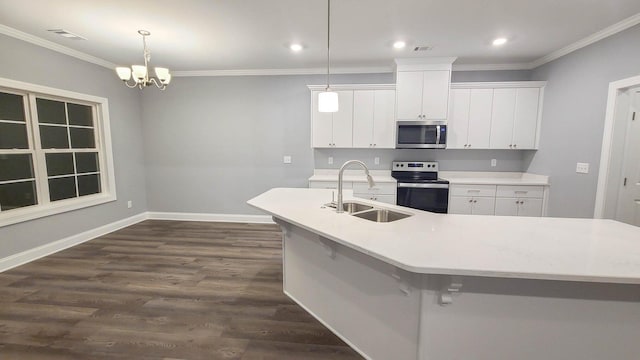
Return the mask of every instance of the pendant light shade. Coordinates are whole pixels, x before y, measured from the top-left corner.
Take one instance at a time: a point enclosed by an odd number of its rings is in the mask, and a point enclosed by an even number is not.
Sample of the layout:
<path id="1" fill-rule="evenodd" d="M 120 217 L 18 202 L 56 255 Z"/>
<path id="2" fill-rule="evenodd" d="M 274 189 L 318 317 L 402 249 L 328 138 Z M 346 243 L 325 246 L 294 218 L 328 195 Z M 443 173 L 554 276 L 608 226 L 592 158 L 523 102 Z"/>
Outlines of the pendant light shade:
<path id="1" fill-rule="evenodd" d="M 327 83 L 326 90 L 318 94 L 318 112 L 337 112 L 339 108 L 338 94 L 330 89 L 329 85 L 330 67 L 330 25 L 331 5 L 330 7 L 331 0 L 327 0 L 328 7 L 327 28 Z"/>
<path id="2" fill-rule="evenodd" d="M 318 94 L 318 112 L 337 112 L 339 109 L 338 93 L 333 91 L 325 91 Z M 326 89 L 329 90 L 331 89 Z"/>

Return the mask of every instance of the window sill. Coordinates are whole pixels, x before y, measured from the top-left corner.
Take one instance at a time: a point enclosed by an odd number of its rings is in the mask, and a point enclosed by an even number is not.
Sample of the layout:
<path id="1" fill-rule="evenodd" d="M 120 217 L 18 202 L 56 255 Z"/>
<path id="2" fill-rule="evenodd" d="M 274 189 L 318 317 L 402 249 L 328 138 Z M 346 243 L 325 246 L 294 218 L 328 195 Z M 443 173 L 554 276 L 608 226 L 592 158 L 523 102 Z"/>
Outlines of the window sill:
<path id="1" fill-rule="evenodd" d="M 44 205 L 38 205 L 0 212 L 0 228 L 5 226 L 62 213 L 111 202 L 116 200 L 116 196 L 113 194 L 104 193 L 95 195 L 61 201 Z"/>

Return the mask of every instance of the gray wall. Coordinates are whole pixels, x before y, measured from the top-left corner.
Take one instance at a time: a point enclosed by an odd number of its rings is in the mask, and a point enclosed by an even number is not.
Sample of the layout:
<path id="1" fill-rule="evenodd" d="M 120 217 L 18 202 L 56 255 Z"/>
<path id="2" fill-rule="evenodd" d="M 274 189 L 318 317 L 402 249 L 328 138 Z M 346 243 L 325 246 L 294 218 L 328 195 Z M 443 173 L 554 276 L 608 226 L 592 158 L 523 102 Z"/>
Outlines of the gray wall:
<path id="1" fill-rule="evenodd" d="M 640 24 L 627 30 L 595 43 L 535 69 L 530 80 L 548 80 L 545 92 L 541 140 L 539 151 L 527 155 L 528 171 L 551 176 L 552 185 L 550 191 L 549 214 L 553 216 L 566 217 L 593 217 L 608 88 L 610 82 L 640 74 Z M 575 171 L 577 161 L 590 163 L 590 174 L 577 174 Z"/>
<path id="2" fill-rule="evenodd" d="M 306 84 L 322 84 L 325 80 L 323 76 L 244 76 L 240 77 L 206 77 L 176 78 L 169 89 L 163 92 L 151 91 L 143 94 L 143 114 L 146 173 L 149 207 L 151 211 L 241 214 L 261 214 L 245 204 L 247 200 L 273 187 L 305 187 L 314 167 L 313 152 L 310 146 L 310 93 Z M 334 83 L 388 83 L 392 81 L 392 74 L 372 74 L 364 75 L 332 77 Z M 292 164 L 283 164 L 283 155 L 292 155 Z"/>
<path id="3" fill-rule="evenodd" d="M 147 210 L 144 176 L 140 97 L 138 90 L 126 89 L 117 78 L 114 71 L 24 42 L 4 35 L 0 35 L 0 48 L 2 52 L 0 59 L 0 77 L 108 98 L 110 115 L 117 193 L 118 201 L 7 226 L 0 228 L 0 258 L 42 245 L 73 235 L 143 212 Z M 132 200 L 134 204 L 133 209 L 127 209 L 126 200 Z"/>

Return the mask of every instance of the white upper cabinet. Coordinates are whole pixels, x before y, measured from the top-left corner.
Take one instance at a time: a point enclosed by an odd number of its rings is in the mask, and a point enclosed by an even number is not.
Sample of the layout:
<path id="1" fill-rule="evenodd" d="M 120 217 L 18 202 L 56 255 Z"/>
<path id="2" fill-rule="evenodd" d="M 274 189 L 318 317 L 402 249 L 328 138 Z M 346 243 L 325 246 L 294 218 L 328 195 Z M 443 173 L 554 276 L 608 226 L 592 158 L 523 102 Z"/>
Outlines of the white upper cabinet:
<path id="1" fill-rule="evenodd" d="M 536 87 L 529 87 L 527 88 L 495 89 L 494 92 L 493 111 L 491 127 L 491 141 L 490 148 L 495 149 L 537 149 L 537 136 L 540 116 L 539 112 L 541 97 L 540 95 L 541 89 Z"/>
<path id="2" fill-rule="evenodd" d="M 449 117 L 447 131 L 447 148 L 458 149 L 485 149 L 489 148 L 491 128 L 492 109 L 493 89 L 452 89 L 451 93 Z"/>
<path id="3" fill-rule="evenodd" d="M 451 64 L 456 58 L 430 58 L 428 59 L 397 59 L 396 90 L 397 120 L 447 120 L 451 73 Z"/>
<path id="4" fill-rule="evenodd" d="M 353 136 L 353 148 L 395 148 L 395 90 L 354 90 Z"/>
<path id="5" fill-rule="evenodd" d="M 337 92 L 339 99 L 339 111 L 334 113 L 323 113 L 318 111 L 318 95 L 320 91 L 312 91 L 312 146 L 316 148 L 329 147 L 352 147 L 353 105 L 353 90 L 342 90 Z"/>
<path id="6" fill-rule="evenodd" d="M 334 85 L 339 96 L 339 111 L 335 113 L 320 113 L 317 106 L 319 86 L 309 86 L 312 91 L 312 148 L 395 148 L 395 92 L 392 85 Z"/>
<path id="7" fill-rule="evenodd" d="M 509 149 L 518 150 L 537 149 L 543 96 L 545 82 L 516 82 L 484 83 L 477 82 L 473 83 L 454 83 L 452 86 L 449 112 L 447 149 Z"/>

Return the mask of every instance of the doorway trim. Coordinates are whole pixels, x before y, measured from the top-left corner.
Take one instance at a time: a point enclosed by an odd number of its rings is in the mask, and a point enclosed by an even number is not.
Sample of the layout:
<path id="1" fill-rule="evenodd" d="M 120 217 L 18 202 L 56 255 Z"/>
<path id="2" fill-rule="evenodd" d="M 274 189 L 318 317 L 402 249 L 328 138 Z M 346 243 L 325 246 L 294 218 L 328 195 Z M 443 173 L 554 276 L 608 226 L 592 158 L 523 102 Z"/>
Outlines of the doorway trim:
<path id="1" fill-rule="evenodd" d="M 623 90 L 640 85 L 640 75 L 612 82 L 609 85 L 607 105 L 606 110 L 601 154 L 594 212 L 594 218 L 603 218 L 607 191 L 610 185 L 609 180 L 610 163 L 611 161 L 614 130 L 616 118 L 616 108 L 618 96 Z M 624 120 L 624 118 L 617 118 Z"/>

